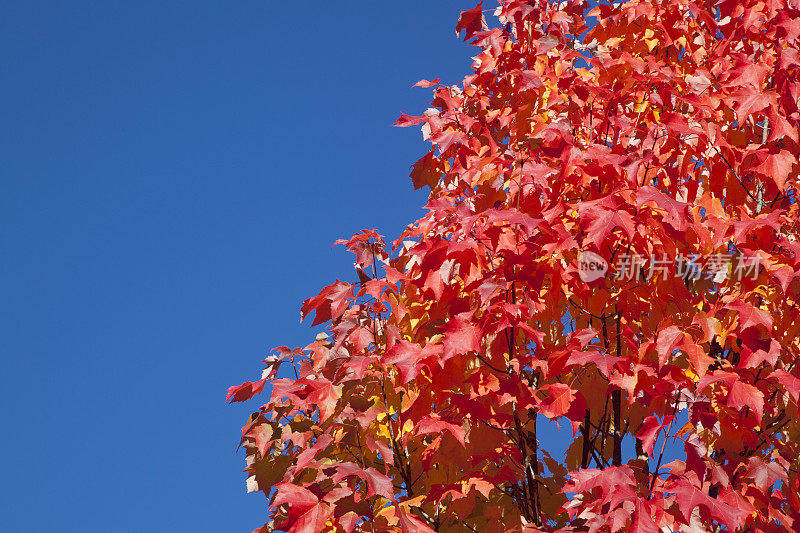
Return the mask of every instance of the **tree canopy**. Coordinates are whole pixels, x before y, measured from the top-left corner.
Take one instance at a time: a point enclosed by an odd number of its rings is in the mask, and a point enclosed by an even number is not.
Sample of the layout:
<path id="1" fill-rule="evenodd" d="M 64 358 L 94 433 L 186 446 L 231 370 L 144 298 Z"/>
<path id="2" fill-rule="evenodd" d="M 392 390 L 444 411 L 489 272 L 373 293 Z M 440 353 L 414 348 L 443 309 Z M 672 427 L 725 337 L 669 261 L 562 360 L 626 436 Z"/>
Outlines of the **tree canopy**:
<path id="1" fill-rule="evenodd" d="M 459 86 L 420 81 L 434 92 L 430 108 L 419 116 L 401 115 L 397 126 L 419 126 L 432 147 L 410 170 L 413 186 L 430 190 L 425 216 L 409 225 L 392 244 L 371 229 L 339 242 L 356 256 L 353 280 L 335 282 L 304 302 L 301 314 L 327 329 L 305 348 L 278 347 L 266 360 L 262 379 L 228 389 L 230 401 L 244 401 L 265 390 L 268 398 L 242 429 L 248 491 L 262 491 L 270 500 L 268 521 L 259 531 L 319 532 L 672 531 L 787 531 L 800 529 L 799 443 L 800 269 L 797 193 L 800 109 L 800 4 L 797 0 L 633 1 L 597 4 L 579 0 L 504 0 L 495 10 L 479 5 L 461 13 L 455 29 L 477 48 L 471 72 Z M 541 435 L 556 424 L 570 444 L 563 454 Z"/>

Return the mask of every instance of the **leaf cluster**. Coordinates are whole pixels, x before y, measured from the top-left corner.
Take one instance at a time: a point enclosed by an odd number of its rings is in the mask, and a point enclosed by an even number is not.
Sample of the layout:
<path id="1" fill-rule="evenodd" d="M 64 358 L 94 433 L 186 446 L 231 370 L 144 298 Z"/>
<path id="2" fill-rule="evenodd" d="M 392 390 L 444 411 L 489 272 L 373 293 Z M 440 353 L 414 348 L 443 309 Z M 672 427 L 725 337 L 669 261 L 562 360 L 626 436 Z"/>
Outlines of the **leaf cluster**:
<path id="1" fill-rule="evenodd" d="M 659 531 L 792 531 L 800 529 L 799 420 L 800 243 L 797 233 L 800 114 L 800 5 L 796 0 L 632 1 L 588 5 L 584 0 L 503 0 L 493 13 L 499 25 L 489 28 L 482 4 L 461 14 L 456 27 L 477 50 L 471 74 L 458 86 L 421 81 L 434 92 L 430 109 L 420 116 L 401 115 L 397 126 L 420 126 L 432 149 L 411 167 L 412 184 L 430 189 L 426 215 L 409 226 L 392 245 L 371 229 L 340 242 L 356 256 L 354 280 L 335 282 L 304 303 L 301 314 L 329 328 L 306 348 L 279 347 L 265 362 L 263 379 L 229 389 L 229 399 L 241 402 L 266 389 L 270 398 L 242 428 L 249 488 L 270 497 L 269 521 L 260 531 L 318 532 Z M 580 252 L 591 251 L 619 268 L 623 257 L 669 258 L 664 275 L 637 263 L 629 278 L 610 274 L 587 284 L 580 278 Z M 726 269 L 678 276 L 676 258 L 717 257 L 732 265 Z M 565 455 L 556 454 L 540 432 L 555 421 L 572 437 Z M 737 276 L 736 266 L 749 257 L 758 260 L 748 276 Z M 291 377 L 278 377 L 279 366 L 290 367 Z"/>

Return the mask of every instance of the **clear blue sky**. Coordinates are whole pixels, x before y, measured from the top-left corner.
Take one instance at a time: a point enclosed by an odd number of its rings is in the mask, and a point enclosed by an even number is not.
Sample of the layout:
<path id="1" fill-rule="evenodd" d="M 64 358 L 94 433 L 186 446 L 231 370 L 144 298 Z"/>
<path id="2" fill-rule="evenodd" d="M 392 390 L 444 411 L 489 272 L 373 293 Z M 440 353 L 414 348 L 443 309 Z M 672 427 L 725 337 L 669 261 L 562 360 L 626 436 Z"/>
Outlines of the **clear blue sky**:
<path id="1" fill-rule="evenodd" d="M 223 404 L 226 387 L 259 376 L 263 356 L 276 344 L 305 345 L 314 337 L 307 325 L 299 325 L 299 303 L 336 278 L 353 277 L 350 255 L 331 242 L 371 226 L 392 238 L 422 213 L 425 194 L 412 191 L 407 169 L 426 149 L 418 130 L 390 126 L 400 113 L 421 114 L 430 99 L 430 90 L 410 87 L 422 77 L 458 83 L 467 72 L 473 50 L 454 36 L 458 12 L 475 6 L 473 1 L 362 2 L 178 1 L 21 1 L 0 4 L 0 177 L 0 311 L 3 473 L 0 477 L 0 514 L 4 531 L 47 532 L 249 531 L 264 522 L 266 499 L 244 493 L 243 455 L 235 453 L 239 433 L 251 406 Z"/>

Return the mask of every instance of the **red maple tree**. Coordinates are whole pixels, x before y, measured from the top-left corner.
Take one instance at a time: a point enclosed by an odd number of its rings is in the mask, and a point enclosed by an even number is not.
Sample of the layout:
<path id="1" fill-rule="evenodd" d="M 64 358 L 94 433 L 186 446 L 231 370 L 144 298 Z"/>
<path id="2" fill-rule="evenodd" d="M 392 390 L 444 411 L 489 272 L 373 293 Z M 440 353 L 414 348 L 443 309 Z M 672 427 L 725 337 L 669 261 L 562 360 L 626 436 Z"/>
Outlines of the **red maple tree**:
<path id="1" fill-rule="evenodd" d="M 432 107 L 421 116 L 400 116 L 398 126 L 420 126 L 433 148 L 412 166 L 413 185 L 430 189 L 426 215 L 409 226 L 389 249 L 382 236 L 368 229 L 341 243 L 356 256 L 353 282 L 337 281 L 303 303 L 302 314 L 328 329 L 306 348 L 278 348 L 266 361 L 262 379 L 229 389 L 228 399 L 241 402 L 266 389 L 270 398 L 242 429 L 249 488 L 270 498 L 269 521 L 259 531 L 319 532 L 680 531 L 800 531 L 799 443 L 800 347 L 800 243 L 797 230 L 798 128 L 800 121 L 800 4 L 797 0 L 633 1 L 590 5 L 584 0 L 504 0 L 494 11 L 478 6 L 462 13 L 455 28 L 479 49 L 471 72 L 458 87 L 423 81 L 417 85 L 433 88 Z M 542 434 L 556 422 L 571 443 L 563 454 Z M 290 377 L 277 377 L 280 365 L 291 366 Z"/>

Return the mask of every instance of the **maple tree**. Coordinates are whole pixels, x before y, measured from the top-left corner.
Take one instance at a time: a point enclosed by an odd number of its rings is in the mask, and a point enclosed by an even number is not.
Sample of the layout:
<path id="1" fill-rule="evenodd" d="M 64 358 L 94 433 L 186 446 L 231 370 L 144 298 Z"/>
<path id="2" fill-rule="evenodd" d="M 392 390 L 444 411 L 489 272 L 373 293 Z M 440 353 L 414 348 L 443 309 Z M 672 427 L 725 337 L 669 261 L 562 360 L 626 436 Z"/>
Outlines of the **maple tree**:
<path id="1" fill-rule="evenodd" d="M 306 348 L 279 347 L 266 360 L 262 379 L 228 389 L 230 401 L 244 401 L 265 390 L 270 397 L 242 429 L 248 488 L 270 498 L 269 520 L 259 531 L 319 532 L 670 531 L 800 531 L 799 422 L 800 243 L 796 229 L 800 106 L 800 4 L 797 0 L 639 1 L 591 4 L 581 0 L 504 0 L 495 10 L 479 5 L 462 13 L 455 29 L 479 49 L 471 72 L 458 87 L 424 80 L 416 85 L 433 89 L 432 107 L 420 116 L 401 115 L 397 126 L 420 126 L 432 147 L 411 169 L 413 186 L 430 190 L 426 216 L 408 226 L 391 247 L 372 229 L 341 242 L 356 257 L 353 281 L 337 281 L 303 303 L 302 315 L 327 328 Z M 616 267 L 589 283 L 581 278 L 580 254 L 586 251 Z M 560 455 L 541 434 L 557 422 L 571 442 Z M 724 266 L 711 273 L 692 269 L 694 257 L 714 258 Z M 757 260 L 745 277 L 732 275 L 747 258 Z M 643 263 L 624 263 L 622 256 L 653 258 Z"/>

